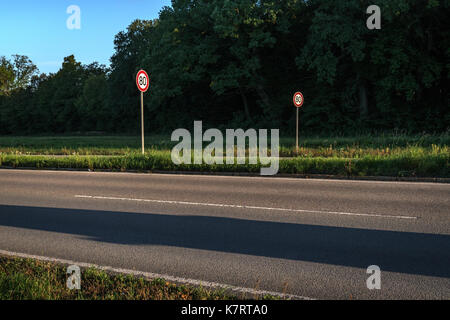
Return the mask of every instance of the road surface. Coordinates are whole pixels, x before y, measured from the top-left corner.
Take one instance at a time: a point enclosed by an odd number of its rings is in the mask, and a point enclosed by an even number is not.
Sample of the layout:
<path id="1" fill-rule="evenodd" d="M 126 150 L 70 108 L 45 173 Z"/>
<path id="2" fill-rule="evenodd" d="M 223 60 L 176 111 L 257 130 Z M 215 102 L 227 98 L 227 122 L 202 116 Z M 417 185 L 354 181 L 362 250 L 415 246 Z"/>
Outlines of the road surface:
<path id="1" fill-rule="evenodd" d="M 192 281 L 213 282 L 232 286 L 292 294 L 296 296 L 323 299 L 450 299 L 450 184 L 328 180 L 246 177 L 47 171 L 0 170 L 0 250 L 61 259 L 172 276 Z M 372 264 L 381 268 L 381 290 L 369 290 L 366 285 L 367 269 Z"/>

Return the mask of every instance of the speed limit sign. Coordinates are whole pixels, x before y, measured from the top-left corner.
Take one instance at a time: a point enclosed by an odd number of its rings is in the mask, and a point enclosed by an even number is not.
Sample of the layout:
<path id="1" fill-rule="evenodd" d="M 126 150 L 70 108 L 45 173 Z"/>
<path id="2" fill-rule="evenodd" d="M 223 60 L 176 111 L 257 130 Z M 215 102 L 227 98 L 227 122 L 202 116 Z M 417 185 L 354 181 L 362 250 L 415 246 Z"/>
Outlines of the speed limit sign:
<path id="1" fill-rule="evenodd" d="M 294 95 L 293 99 L 294 105 L 298 108 L 300 108 L 303 104 L 304 100 L 303 95 L 301 92 L 296 92 Z"/>
<path id="2" fill-rule="evenodd" d="M 142 154 L 145 154 L 144 147 L 144 104 L 143 93 L 147 91 L 149 87 L 149 79 L 148 75 L 144 70 L 140 70 L 137 74 L 136 79 L 136 83 L 138 88 L 141 93 L 141 136 Z"/>
<path id="3" fill-rule="evenodd" d="M 138 88 L 141 92 L 145 92 L 148 90 L 149 86 L 149 79 L 148 74 L 143 70 L 141 70 L 137 73 L 136 82 Z"/>
<path id="4" fill-rule="evenodd" d="M 299 145 L 298 141 L 299 125 L 299 110 L 302 106 L 304 102 L 304 98 L 302 93 L 300 92 L 296 92 L 293 97 L 293 102 L 296 108 L 296 150 L 297 156 L 299 153 Z"/>

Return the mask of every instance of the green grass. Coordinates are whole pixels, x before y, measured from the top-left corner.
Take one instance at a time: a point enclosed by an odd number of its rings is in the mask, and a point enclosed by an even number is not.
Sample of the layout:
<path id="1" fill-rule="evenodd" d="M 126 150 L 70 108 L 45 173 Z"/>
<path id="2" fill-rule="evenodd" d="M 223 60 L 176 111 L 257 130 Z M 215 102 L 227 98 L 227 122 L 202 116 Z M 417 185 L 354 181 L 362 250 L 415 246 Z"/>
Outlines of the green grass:
<path id="1" fill-rule="evenodd" d="M 412 136 L 390 135 L 328 138 L 324 137 L 311 137 L 302 139 L 299 155 L 295 155 L 295 140 L 290 138 L 280 138 L 280 166 L 279 173 L 296 174 L 321 174 L 349 176 L 436 177 L 450 177 L 450 138 L 449 134 Z M 174 142 L 167 136 L 146 136 L 146 155 L 140 155 L 140 137 L 122 136 L 71 136 L 49 137 L 14 137 L 2 136 L 0 140 L 0 165 L 10 167 L 60 168 L 124 171 L 128 170 L 149 171 L 189 171 L 212 172 L 243 172 L 258 173 L 261 165 L 208 165 L 204 164 L 174 165 L 169 155 Z M 67 155 L 62 157 L 56 155 Z"/>
<path id="2" fill-rule="evenodd" d="M 141 147 L 140 137 L 136 136 L 58 136 L 54 137 L 40 136 L 0 136 L 0 153 L 28 154 L 37 155 L 124 155 L 139 152 Z M 174 144 L 168 136 L 158 136 L 154 136 L 146 137 L 146 149 L 151 150 L 170 150 Z"/>
<path id="3" fill-rule="evenodd" d="M 228 293 L 223 290 L 210 290 L 199 287 L 193 287 L 173 284 L 161 279 L 150 280 L 129 275 L 111 274 L 97 269 L 91 268 L 81 270 L 81 290 L 69 290 L 66 285 L 68 275 L 66 273 L 67 267 L 54 263 L 28 259 L 0 256 L 0 300 L 13 299 L 17 300 L 28 299 L 51 300 L 72 300 L 76 299 L 91 300 L 219 300 L 230 300 L 248 298 L 274 299 L 275 297 L 268 296 L 260 297 L 254 297 L 236 296 Z"/>
<path id="4" fill-rule="evenodd" d="M 300 152 L 301 156 L 348 157 L 371 155 L 387 155 L 398 154 L 410 149 L 417 149 L 430 150 L 433 145 L 441 147 L 450 146 L 450 134 L 412 136 L 391 134 L 375 136 L 366 135 L 353 137 L 300 137 Z M 0 153 L 38 155 L 125 155 L 140 152 L 141 144 L 139 136 L 45 136 L 0 136 Z M 170 141 L 170 136 L 164 135 L 152 135 L 145 138 L 146 150 L 164 150 L 169 151 L 177 143 Z M 295 156 L 295 138 L 280 138 L 280 156 Z"/>

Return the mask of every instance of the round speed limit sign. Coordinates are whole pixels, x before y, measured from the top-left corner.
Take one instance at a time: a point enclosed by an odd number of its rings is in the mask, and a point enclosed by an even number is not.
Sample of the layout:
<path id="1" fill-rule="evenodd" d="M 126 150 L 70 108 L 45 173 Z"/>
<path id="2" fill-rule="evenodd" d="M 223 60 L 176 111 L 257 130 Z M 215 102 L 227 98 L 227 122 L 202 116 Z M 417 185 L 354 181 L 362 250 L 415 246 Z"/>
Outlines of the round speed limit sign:
<path id="1" fill-rule="evenodd" d="M 296 92 L 294 95 L 293 99 L 294 105 L 298 108 L 299 108 L 303 105 L 304 101 L 303 94 L 300 92 Z"/>
<path id="2" fill-rule="evenodd" d="M 141 92 L 145 92 L 148 90 L 149 86 L 149 77 L 147 73 L 143 70 L 141 70 L 137 73 L 136 82 L 138 88 Z"/>

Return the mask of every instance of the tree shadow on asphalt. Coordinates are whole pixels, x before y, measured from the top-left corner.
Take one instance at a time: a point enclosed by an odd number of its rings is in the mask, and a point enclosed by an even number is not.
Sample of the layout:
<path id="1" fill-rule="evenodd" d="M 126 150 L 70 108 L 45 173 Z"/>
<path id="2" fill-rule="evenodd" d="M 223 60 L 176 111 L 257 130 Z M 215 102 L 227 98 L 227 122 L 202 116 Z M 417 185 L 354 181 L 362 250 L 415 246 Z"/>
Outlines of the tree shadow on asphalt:
<path id="1" fill-rule="evenodd" d="M 105 243 L 132 245 L 157 245 L 206 250 L 329 264 L 361 268 L 366 268 L 374 263 L 386 271 L 450 278 L 450 235 L 417 233 L 299 224 L 205 216 L 157 214 L 54 208 L 0 205 L 0 225 L 5 226 L 77 235 L 84 238 Z"/>

